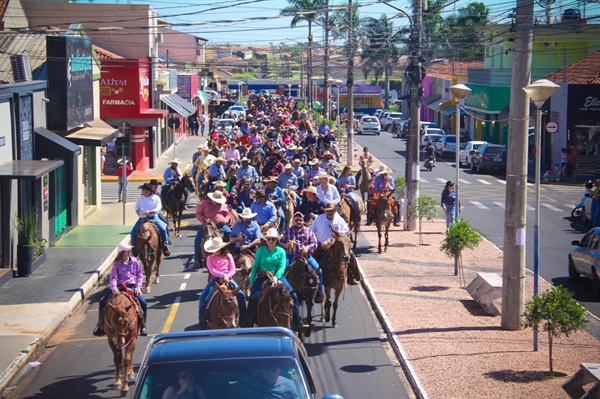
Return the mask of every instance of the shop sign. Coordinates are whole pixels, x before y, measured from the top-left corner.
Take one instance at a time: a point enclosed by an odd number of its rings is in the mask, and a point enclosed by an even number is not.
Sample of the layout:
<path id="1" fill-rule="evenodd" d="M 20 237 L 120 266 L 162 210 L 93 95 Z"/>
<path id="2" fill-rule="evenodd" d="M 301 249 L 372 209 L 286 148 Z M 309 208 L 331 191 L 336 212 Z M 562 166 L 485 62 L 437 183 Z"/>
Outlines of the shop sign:
<path id="1" fill-rule="evenodd" d="M 580 110 L 595 111 L 600 111 L 600 98 L 591 96 L 589 96 L 585 98 L 583 106 Z"/>
<path id="2" fill-rule="evenodd" d="M 148 66 L 139 60 L 111 60 L 103 61 L 102 68 L 102 78 L 100 81 L 100 92 L 101 118 L 134 118 L 138 117 L 139 113 L 149 108 L 150 96 L 150 78 Z"/>

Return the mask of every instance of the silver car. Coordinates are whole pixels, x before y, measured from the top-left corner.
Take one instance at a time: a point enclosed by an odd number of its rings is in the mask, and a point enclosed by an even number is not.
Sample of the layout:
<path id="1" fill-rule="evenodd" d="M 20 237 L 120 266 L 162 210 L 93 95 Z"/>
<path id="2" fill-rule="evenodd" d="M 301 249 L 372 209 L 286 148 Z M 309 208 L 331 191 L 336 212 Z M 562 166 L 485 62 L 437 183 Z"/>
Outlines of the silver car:
<path id="1" fill-rule="evenodd" d="M 369 132 L 375 133 L 376 135 L 380 135 L 381 129 L 379 121 L 375 116 L 365 115 L 361 117 L 358 127 L 358 133 L 363 134 Z"/>
<path id="2" fill-rule="evenodd" d="M 456 153 L 456 135 L 443 135 L 440 140 L 436 144 L 437 153 L 438 152 L 442 158 L 450 154 L 455 155 Z"/>
<path id="3" fill-rule="evenodd" d="M 485 141 L 469 141 L 463 144 L 462 143 L 459 153 L 459 158 L 460 164 L 465 166 L 470 169 L 472 164 L 472 159 L 475 151 L 479 149 L 482 145 L 486 143 Z"/>
<path id="4" fill-rule="evenodd" d="M 592 288 L 593 292 L 596 296 L 600 296 L 600 252 L 598 248 L 600 241 L 600 227 L 592 228 L 580 241 L 571 241 L 572 247 L 568 257 L 568 273 L 571 280 L 579 280 L 580 274 L 592 280 Z"/>

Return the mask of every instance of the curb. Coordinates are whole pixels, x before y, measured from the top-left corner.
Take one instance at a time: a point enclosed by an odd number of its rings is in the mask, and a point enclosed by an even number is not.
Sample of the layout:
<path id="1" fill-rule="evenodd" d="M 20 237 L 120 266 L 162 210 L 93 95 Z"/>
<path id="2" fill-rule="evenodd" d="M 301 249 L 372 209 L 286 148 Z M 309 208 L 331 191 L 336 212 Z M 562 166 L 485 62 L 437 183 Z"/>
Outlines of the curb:
<path id="1" fill-rule="evenodd" d="M 154 178 L 161 182 L 164 181 L 163 177 L 161 176 L 153 176 L 149 175 L 146 177 L 140 177 L 128 178 L 128 182 L 140 183 L 147 182 L 151 179 Z M 118 177 L 114 176 L 105 176 L 101 178 L 101 182 L 111 182 L 115 183 L 118 182 Z"/>
<path id="2" fill-rule="evenodd" d="M 57 315 L 52 323 L 45 329 L 43 333 L 32 341 L 27 347 L 23 349 L 18 357 L 12 361 L 8 367 L 4 370 L 0 376 L 0 393 L 6 389 L 19 372 L 36 353 L 56 332 L 71 315 L 74 310 L 84 301 L 85 297 L 97 284 L 105 273 L 112 265 L 112 261 L 118 252 L 116 246 L 111 253 L 94 272 L 90 278 L 80 287 L 78 292 L 74 293 L 61 312 Z M 127 236 L 121 242 L 128 243 L 131 237 Z"/>
<path id="3" fill-rule="evenodd" d="M 428 396 L 408 358 L 404 349 L 394 333 L 391 322 L 388 318 L 382 306 L 378 301 L 374 292 L 366 276 L 360 263 L 357 258 L 357 263 L 360 271 L 363 277 L 361 285 L 367 297 L 376 316 L 383 328 L 387 336 L 391 347 L 400 363 L 410 385 L 414 393 L 418 399 L 428 399 Z"/>

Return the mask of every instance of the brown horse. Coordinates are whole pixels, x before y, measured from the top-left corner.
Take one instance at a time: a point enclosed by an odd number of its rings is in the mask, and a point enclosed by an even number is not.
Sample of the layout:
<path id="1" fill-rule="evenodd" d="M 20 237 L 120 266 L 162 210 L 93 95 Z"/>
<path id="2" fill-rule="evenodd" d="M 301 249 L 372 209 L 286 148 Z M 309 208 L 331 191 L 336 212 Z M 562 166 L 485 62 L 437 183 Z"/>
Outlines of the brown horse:
<path id="1" fill-rule="evenodd" d="M 394 214 L 390 206 L 389 201 L 389 195 L 379 194 L 378 198 L 372 200 L 376 200 L 375 211 L 374 209 L 373 219 L 376 225 L 378 234 L 378 253 L 381 254 L 382 252 L 382 245 L 381 241 L 382 237 L 382 229 L 385 229 L 385 241 L 384 246 L 386 251 L 389 244 L 388 239 L 388 234 L 391 222 L 394 218 Z"/>
<path id="2" fill-rule="evenodd" d="M 196 174 L 197 188 L 196 192 L 197 198 L 197 203 L 199 204 L 204 198 L 205 188 L 209 181 L 209 172 L 208 168 L 203 170 L 198 170 Z"/>
<path id="3" fill-rule="evenodd" d="M 254 257 L 247 253 L 242 253 L 238 259 L 235 264 L 236 268 L 236 272 L 233 277 L 233 279 L 238 285 L 241 289 L 247 299 L 250 295 L 249 286 L 249 278 L 254 261 Z"/>
<path id="4" fill-rule="evenodd" d="M 334 229 L 331 229 L 333 238 L 321 244 L 314 257 L 321 266 L 323 270 L 323 282 L 325 297 L 325 321 L 329 322 L 331 319 L 333 327 L 337 327 L 337 323 L 336 318 L 339 298 L 345 287 L 347 276 L 347 270 L 351 252 L 349 239 L 346 235 L 338 232 Z M 332 304 L 331 293 L 332 288 L 335 290 L 335 299 L 333 302 L 333 315 L 331 317 L 330 312 Z"/>
<path id="5" fill-rule="evenodd" d="M 303 300 L 306 305 L 307 311 L 306 320 L 309 325 L 312 321 L 312 308 L 314 304 L 314 298 L 317 292 L 318 286 L 320 281 L 318 272 L 312 268 L 304 257 L 296 257 L 290 264 L 286 271 L 285 276 L 291 286 L 298 297 L 301 304 Z M 310 328 L 307 328 L 304 334 L 308 338 L 311 333 Z"/>
<path id="6" fill-rule="evenodd" d="M 360 192 L 360 196 L 361 200 L 366 201 L 365 196 L 366 193 L 368 196 L 368 191 L 369 183 L 370 183 L 372 179 L 371 174 L 369 168 L 365 165 L 367 164 L 363 162 L 361 165 L 359 188 Z"/>
<path id="7" fill-rule="evenodd" d="M 361 199 L 357 197 L 357 201 L 359 206 L 358 210 L 354 209 L 355 205 L 351 198 L 346 194 L 344 193 L 341 200 L 339 204 L 338 212 L 347 224 L 349 226 L 350 232 L 354 232 L 354 238 L 351 233 L 349 235 L 350 239 L 353 244 L 353 249 L 355 249 L 357 244 L 357 235 L 360 230 L 361 224 L 360 216 L 363 210 L 363 203 Z"/>
<path id="8" fill-rule="evenodd" d="M 291 320 L 293 316 L 294 302 L 292 295 L 281 282 L 274 283 L 273 280 L 266 280 L 263 284 L 258 304 L 257 314 L 259 327 L 278 326 L 291 329 Z"/>
<path id="9" fill-rule="evenodd" d="M 122 396 L 126 396 L 129 389 L 128 382 L 133 380 L 135 376 L 133 368 L 133 356 L 136 346 L 136 342 L 138 335 L 138 318 L 132 298 L 125 293 L 121 293 L 113 296 L 107 304 L 103 329 L 107 336 L 109 345 L 113 353 L 113 357 L 116 373 L 116 377 L 114 385 L 114 389 L 120 389 Z M 123 373 L 123 379 L 121 379 L 121 370 Z"/>
<path id="10" fill-rule="evenodd" d="M 193 193 L 196 189 L 193 178 L 190 173 L 185 173 L 179 182 L 171 184 L 167 189 L 169 190 L 166 195 L 163 207 L 167 212 L 167 217 L 170 215 L 173 221 L 173 232 L 176 237 L 181 237 L 180 231 L 182 214 L 186 204 L 185 190 L 188 190 Z"/>
<path id="11" fill-rule="evenodd" d="M 203 234 L 198 253 L 201 259 L 195 259 L 199 264 L 203 263 L 204 265 L 207 258 L 210 254 L 205 251 L 204 246 L 205 242 L 217 237 L 222 237 L 222 233 L 221 231 L 212 220 L 206 220 L 203 226 L 202 225 L 203 230 Z"/>
<path id="12" fill-rule="evenodd" d="M 318 152 L 316 146 L 310 145 L 306 150 L 306 152 L 307 160 L 310 161 L 318 157 Z"/>
<path id="13" fill-rule="evenodd" d="M 145 293 L 151 293 L 151 279 L 153 268 L 156 268 L 155 282 L 156 284 L 160 283 L 160 267 L 163 257 L 163 244 L 160 240 L 158 229 L 151 221 L 147 220 L 141 223 L 141 225 L 136 235 L 134 244 L 144 268 L 146 278 L 146 282 L 144 290 Z"/>
<path id="14" fill-rule="evenodd" d="M 240 290 L 242 286 L 238 286 L 235 290 L 230 290 L 227 286 L 227 284 L 220 284 L 219 282 L 215 282 L 214 286 L 215 290 L 214 296 L 209 300 L 209 304 L 206 310 L 206 319 L 209 329 L 215 329 L 236 328 L 237 324 L 236 320 L 239 312 L 239 306 L 236 295 Z"/>
<path id="15" fill-rule="evenodd" d="M 291 189 L 283 189 L 284 194 L 285 196 L 284 200 L 282 204 L 282 209 L 285 219 L 285 226 L 281 226 L 283 230 L 290 228 L 293 224 L 293 216 L 295 212 L 296 206 L 296 193 Z"/>
<path id="16" fill-rule="evenodd" d="M 257 147 L 254 147 L 249 150 L 248 155 L 249 160 L 250 160 L 249 164 L 255 168 L 256 172 L 260 175 L 262 168 L 264 160 L 264 158 L 262 154 Z"/>

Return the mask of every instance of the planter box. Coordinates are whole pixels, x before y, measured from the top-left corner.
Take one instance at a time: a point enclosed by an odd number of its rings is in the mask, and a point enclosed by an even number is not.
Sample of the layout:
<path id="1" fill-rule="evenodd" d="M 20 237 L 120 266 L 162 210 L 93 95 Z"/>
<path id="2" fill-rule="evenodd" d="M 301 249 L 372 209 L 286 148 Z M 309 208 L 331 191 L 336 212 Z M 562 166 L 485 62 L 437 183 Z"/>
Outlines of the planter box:
<path id="1" fill-rule="evenodd" d="M 40 267 L 46 260 L 47 259 L 46 252 L 44 252 L 40 257 L 33 261 L 32 266 L 32 273 L 34 273 L 36 269 Z"/>

